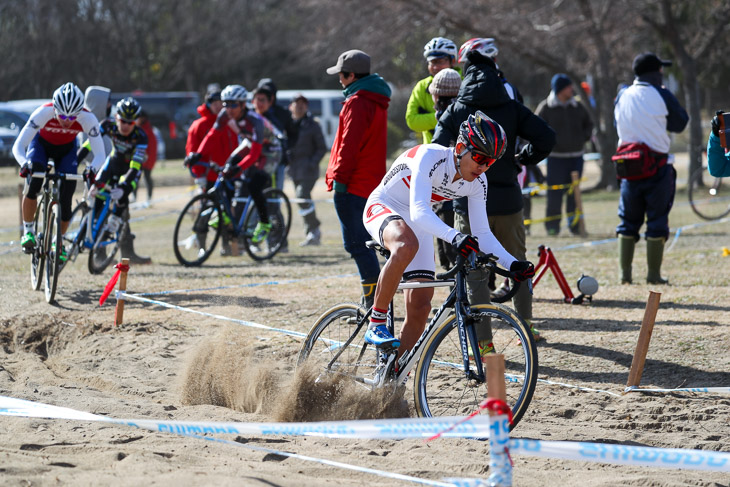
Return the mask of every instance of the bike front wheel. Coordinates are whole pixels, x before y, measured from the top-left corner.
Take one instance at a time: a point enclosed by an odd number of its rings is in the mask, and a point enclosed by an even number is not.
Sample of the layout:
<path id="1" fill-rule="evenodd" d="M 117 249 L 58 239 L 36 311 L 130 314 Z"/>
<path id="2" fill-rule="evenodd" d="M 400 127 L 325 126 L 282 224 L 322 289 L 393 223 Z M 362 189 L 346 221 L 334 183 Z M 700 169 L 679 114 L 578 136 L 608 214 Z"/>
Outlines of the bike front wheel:
<path id="1" fill-rule="evenodd" d="M 106 229 L 109 217 L 108 213 L 99 227 L 99 231 L 89 254 L 88 265 L 89 272 L 92 274 L 101 274 L 109 265 L 114 259 L 119 247 L 119 236 L 121 233 L 121 228 L 115 232 L 111 232 Z M 122 225 L 128 225 L 125 221 Z"/>
<path id="2" fill-rule="evenodd" d="M 477 410 L 481 402 L 487 398 L 487 384 L 466 378 L 456 317 L 452 315 L 445 321 L 424 346 L 425 350 L 416 368 L 414 392 L 416 409 L 420 416 L 428 417 L 468 415 Z M 481 324 L 490 323 L 495 352 L 505 356 L 505 375 L 507 403 L 513 411 L 513 429 L 525 413 L 535 390 L 538 370 L 537 346 L 527 324 L 511 309 L 497 304 L 472 305 L 470 310 L 481 318 Z M 470 369 L 475 372 L 475 365 L 471 362 Z"/>
<path id="3" fill-rule="evenodd" d="M 47 236 L 45 240 L 47 244 L 46 254 L 47 258 L 45 274 L 45 297 L 47 302 L 51 303 L 54 301 L 57 288 L 58 277 L 61 267 L 61 257 L 63 250 L 63 241 L 61 229 L 61 211 L 59 203 L 53 203 L 50 208 L 46 232 Z"/>
<path id="4" fill-rule="evenodd" d="M 305 339 L 298 357 L 298 366 L 306 363 L 311 365 L 318 374 L 334 374 L 348 377 L 361 383 L 374 378 L 377 364 L 377 350 L 364 342 L 364 336 L 368 323 L 364 318 L 366 311 L 355 304 L 340 304 L 326 311 L 315 323 Z"/>
<path id="5" fill-rule="evenodd" d="M 34 233 L 36 237 L 36 246 L 31 255 L 30 275 L 31 281 L 32 290 L 40 290 L 43 280 L 44 265 L 46 256 L 45 251 L 45 239 L 47 219 L 45 199 L 39 203 L 35 216 L 34 225 Z"/>
<path id="6" fill-rule="evenodd" d="M 216 200 L 207 194 L 202 194 L 196 196 L 189 201 L 180 214 L 175 226 L 173 236 L 173 247 L 175 255 L 179 263 L 185 266 L 198 266 L 207 260 L 213 251 L 220 237 L 223 225 L 228 225 Z"/>
<path id="7" fill-rule="evenodd" d="M 267 207 L 271 229 L 267 237 L 259 242 L 253 242 L 254 231 L 259 221 L 259 214 L 255 206 L 251 205 L 244 220 L 243 229 L 243 244 L 248 255 L 253 259 L 259 261 L 270 259 L 280 250 L 286 241 L 291 224 L 291 206 L 287 196 L 281 190 L 274 188 L 268 188 L 263 191 L 263 195 L 267 202 Z"/>
<path id="8" fill-rule="evenodd" d="M 711 221 L 720 219 L 730 214 L 730 181 L 727 181 L 728 178 L 716 178 L 711 176 L 706 172 L 708 168 L 698 168 L 691 175 L 688 186 L 688 195 L 691 207 L 696 214 L 703 219 Z M 707 176 L 707 183 L 702 180 L 706 173 Z"/>

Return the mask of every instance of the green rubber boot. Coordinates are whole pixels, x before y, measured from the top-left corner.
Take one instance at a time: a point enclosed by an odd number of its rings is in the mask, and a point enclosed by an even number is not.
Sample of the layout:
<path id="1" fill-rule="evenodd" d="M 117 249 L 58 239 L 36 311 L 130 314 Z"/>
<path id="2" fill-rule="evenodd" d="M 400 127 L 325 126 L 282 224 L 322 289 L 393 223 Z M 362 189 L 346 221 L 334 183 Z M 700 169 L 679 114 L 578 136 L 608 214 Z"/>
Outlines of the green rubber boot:
<path id="1" fill-rule="evenodd" d="M 668 284 L 668 280 L 661 278 L 661 268 L 663 257 L 664 246 L 666 239 L 662 237 L 647 237 L 647 274 L 646 281 L 650 284 Z"/>
<path id="2" fill-rule="evenodd" d="M 619 275 L 621 284 L 632 284 L 632 263 L 634 255 L 635 245 L 636 242 L 634 237 L 621 234 L 618 235 L 619 249 Z"/>

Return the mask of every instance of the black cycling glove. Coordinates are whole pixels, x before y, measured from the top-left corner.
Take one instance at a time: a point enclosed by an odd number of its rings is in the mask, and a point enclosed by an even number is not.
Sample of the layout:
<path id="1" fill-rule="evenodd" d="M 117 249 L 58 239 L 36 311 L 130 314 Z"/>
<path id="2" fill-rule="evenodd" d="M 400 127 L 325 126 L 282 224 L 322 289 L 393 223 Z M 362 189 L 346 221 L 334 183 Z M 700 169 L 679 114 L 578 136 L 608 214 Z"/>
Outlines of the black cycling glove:
<path id="1" fill-rule="evenodd" d="M 510 277 L 516 281 L 521 282 L 526 280 L 534 276 L 535 272 L 534 266 L 531 262 L 527 261 L 514 261 L 510 266 Z"/>
<path id="2" fill-rule="evenodd" d="M 476 253 L 479 252 L 479 246 L 477 240 L 473 235 L 458 233 L 452 241 L 452 245 L 458 253 L 464 257 L 468 257 L 472 252 Z"/>

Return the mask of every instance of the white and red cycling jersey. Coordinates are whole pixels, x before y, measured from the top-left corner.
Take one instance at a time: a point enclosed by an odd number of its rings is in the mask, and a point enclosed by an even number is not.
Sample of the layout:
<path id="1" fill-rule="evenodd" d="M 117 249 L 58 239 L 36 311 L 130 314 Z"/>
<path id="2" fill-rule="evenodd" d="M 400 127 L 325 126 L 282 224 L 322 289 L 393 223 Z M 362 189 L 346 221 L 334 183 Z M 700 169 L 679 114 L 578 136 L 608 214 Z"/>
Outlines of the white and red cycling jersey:
<path id="1" fill-rule="evenodd" d="M 504 249 L 494 236 L 489 226 L 486 209 L 488 186 L 485 173 L 470 183 L 462 178 L 454 180 L 458 173 L 454 163 L 454 149 L 435 144 L 426 144 L 414 147 L 399 156 L 368 199 L 363 217 L 363 221 L 370 234 L 382 243 L 382 230 L 386 219 L 396 216 L 403 219 L 416 234 L 420 245 L 425 251 L 422 259 L 412 270 L 425 270 L 426 258 L 434 265 L 432 235 L 450 243 L 459 232 L 439 219 L 432 209 L 433 203 L 467 197 L 471 232 L 478 240 L 481 252 L 494 254 L 499 260 L 499 264 L 508 269 L 516 259 Z"/>
<path id="2" fill-rule="evenodd" d="M 75 121 L 68 127 L 63 127 L 56 117 L 52 101 L 37 108 L 30 116 L 28 121 L 19 134 L 13 146 L 13 154 L 18 164 L 22 166 L 27 161 L 26 154 L 29 145 L 37 133 L 45 142 L 54 145 L 63 145 L 73 142 L 81 131 L 88 136 L 94 158 L 91 165 L 96 171 L 103 164 L 105 157 L 105 149 L 100 133 L 99 122 L 93 114 L 84 108 L 79 113 Z"/>

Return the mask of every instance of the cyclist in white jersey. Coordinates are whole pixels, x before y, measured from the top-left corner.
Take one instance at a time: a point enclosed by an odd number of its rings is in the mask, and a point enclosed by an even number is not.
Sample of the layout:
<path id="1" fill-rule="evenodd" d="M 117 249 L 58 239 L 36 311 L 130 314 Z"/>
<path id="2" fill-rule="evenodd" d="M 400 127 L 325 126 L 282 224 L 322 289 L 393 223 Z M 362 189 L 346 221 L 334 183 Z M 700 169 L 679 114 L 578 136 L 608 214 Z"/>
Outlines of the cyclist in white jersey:
<path id="1" fill-rule="evenodd" d="M 534 275 L 534 268 L 531 262 L 517 260 L 504 249 L 491 232 L 486 214 L 487 180 L 484 173 L 503 153 L 507 144 L 505 134 L 501 126 L 480 111 L 462 123 L 455 148 L 448 148 L 435 144 L 419 145 L 403 153 L 394 163 L 379 185 L 369 196 L 363 216 L 365 227 L 374 239 L 390 251 L 391 255 L 381 271 L 376 289 L 369 328 L 364 338 L 367 342 L 385 349 L 397 348 L 401 356 L 414 345 L 424 328 L 430 309 L 433 288 L 405 289 L 406 315 L 399 339 L 392 337 L 385 325 L 387 309 L 401 279 L 423 281 L 434 279 L 435 271 L 433 236 L 452 244 L 458 253 L 466 257 L 472 252 L 481 251 L 494 254 L 502 266 L 509 269 L 514 280 L 521 281 Z M 431 209 L 432 203 L 459 198 L 467 196 L 472 235 L 463 234 L 445 224 Z"/>

